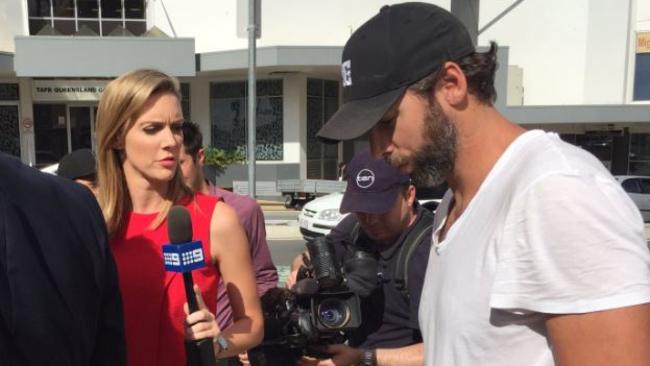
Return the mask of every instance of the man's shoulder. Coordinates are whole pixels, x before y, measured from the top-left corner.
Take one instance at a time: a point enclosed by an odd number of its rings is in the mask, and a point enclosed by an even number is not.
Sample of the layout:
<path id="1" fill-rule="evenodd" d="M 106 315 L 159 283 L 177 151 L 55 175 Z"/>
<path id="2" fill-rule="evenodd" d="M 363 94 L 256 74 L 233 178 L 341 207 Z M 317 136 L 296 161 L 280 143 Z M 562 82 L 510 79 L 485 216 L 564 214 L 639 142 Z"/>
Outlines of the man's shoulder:
<path id="1" fill-rule="evenodd" d="M 210 191 L 211 195 L 217 196 L 221 197 L 223 201 L 234 209 L 241 223 L 244 225 L 249 222 L 254 222 L 259 220 L 263 220 L 263 215 L 261 207 L 258 202 L 250 197 L 242 195 L 214 186 L 212 186 Z"/>
<path id="2" fill-rule="evenodd" d="M 34 225 L 48 225 L 49 228 L 53 228 L 50 239 L 63 240 L 70 234 L 71 230 L 61 230 L 63 225 L 74 227 L 77 235 L 89 235 L 93 233 L 100 235 L 105 232 L 103 215 L 95 198 L 89 189 L 79 184 L 67 179 L 44 173 L 23 164 L 16 159 L 0 154 L 0 198 L 11 208 L 24 213 L 19 219 Z M 90 245 L 91 239 L 83 241 Z"/>
<path id="3" fill-rule="evenodd" d="M 7 198 L 31 198 L 26 201 L 33 201 L 39 204 L 46 204 L 54 199 L 64 205 L 74 204 L 81 200 L 95 200 L 91 192 L 86 188 L 74 182 L 54 175 L 43 173 L 34 168 L 25 165 L 19 160 L 13 157 L 0 153 L 0 186 L 7 196 Z"/>
<path id="4" fill-rule="evenodd" d="M 218 187 L 214 187 L 211 191 L 211 194 L 222 198 L 224 202 L 234 208 L 238 212 L 242 211 L 247 213 L 254 211 L 261 210 L 261 208 L 257 201 L 247 196 L 241 195 Z"/>
<path id="5" fill-rule="evenodd" d="M 400 251 L 407 251 L 402 254 L 407 256 L 408 264 L 409 268 L 421 268 L 423 271 L 428 261 L 429 252 L 432 244 L 432 235 L 434 216 L 432 212 L 425 208 L 418 205 L 417 210 L 417 220 L 409 230 L 408 234 L 405 236 L 400 244 Z"/>
<path id="6" fill-rule="evenodd" d="M 555 174 L 564 175 L 581 175 L 604 174 L 608 171 L 601 162 L 592 154 L 583 149 L 564 141 L 556 133 L 538 133 L 532 135 L 521 144 L 521 153 L 514 154 L 513 159 L 526 162 L 522 164 L 517 164 L 520 168 L 516 175 L 526 177 L 530 180 L 534 180 L 543 177 Z"/>
<path id="7" fill-rule="evenodd" d="M 422 244 L 431 245 L 431 235 L 433 227 L 434 219 L 434 213 L 422 206 L 418 204 L 416 208 L 417 219 L 409 229 L 408 235 L 403 239 L 408 240 L 417 240 L 418 244 L 416 245 Z"/>

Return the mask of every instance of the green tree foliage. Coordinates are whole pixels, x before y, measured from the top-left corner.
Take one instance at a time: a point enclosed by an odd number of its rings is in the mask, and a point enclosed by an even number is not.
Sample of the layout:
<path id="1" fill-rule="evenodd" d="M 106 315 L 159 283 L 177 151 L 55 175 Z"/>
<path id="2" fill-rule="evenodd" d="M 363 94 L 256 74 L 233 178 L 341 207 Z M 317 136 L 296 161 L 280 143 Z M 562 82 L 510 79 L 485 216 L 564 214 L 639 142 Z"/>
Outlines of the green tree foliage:
<path id="1" fill-rule="evenodd" d="M 217 170 L 222 171 L 230 165 L 241 163 L 245 161 L 245 157 L 240 152 L 236 151 L 225 151 L 225 150 L 213 147 L 206 147 L 204 151 L 205 157 L 204 164 L 207 166 L 214 166 Z"/>

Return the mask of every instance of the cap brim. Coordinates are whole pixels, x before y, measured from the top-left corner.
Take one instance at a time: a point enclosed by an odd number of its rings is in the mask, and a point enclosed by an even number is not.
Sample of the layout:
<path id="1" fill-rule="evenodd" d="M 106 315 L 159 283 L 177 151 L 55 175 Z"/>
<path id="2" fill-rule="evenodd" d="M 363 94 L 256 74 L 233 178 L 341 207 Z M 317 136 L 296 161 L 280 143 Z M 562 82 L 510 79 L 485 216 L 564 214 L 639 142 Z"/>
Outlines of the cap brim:
<path id="1" fill-rule="evenodd" d="M 322 142 L 329 143 L 335 143 L 342 140 L 349 140 L 358 138 L 369 131 L 384 115 L 391 107 L 402 95 L 407 87 L 406 86 L 369 98 L 351 101 L 342 105 L 316 135 Z"/>
<path id="2" fill-rule="evenodd" d="M 388 211 L 395 202 L 395 200 L 399 191 L 399 187 L 381 192 L 345 192 L 339 209 L 340 213 L 347 213 L 352 212 L 357 213 L 382 214 Z"/>

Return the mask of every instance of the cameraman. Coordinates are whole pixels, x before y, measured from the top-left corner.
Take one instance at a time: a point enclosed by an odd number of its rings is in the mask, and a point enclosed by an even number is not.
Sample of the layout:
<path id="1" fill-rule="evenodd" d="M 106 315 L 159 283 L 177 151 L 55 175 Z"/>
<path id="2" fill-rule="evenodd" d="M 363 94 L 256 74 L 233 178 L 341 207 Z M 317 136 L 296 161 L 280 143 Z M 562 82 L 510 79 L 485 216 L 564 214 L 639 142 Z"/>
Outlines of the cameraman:
<path id="1" fill-rule="evenodd" d="M 360 327 L 350 333 L 348 345 L 334 345 L 326 347 L 325 351 L 333 356 L 328 361 L 304 357 L 300 365 L 379 365 L 421 365 L 423 361 L 423 348 L 418 322 L 418 309 L 431 242 L 431 230 L 433 215 L 418 204 L 415 198 L 415 188 L 410 182 L 410 178 L 389 165 L 385 161 L 372 159 L 366 151 L 355 156 L 348 166 L 347 186 L 340 209 L 342 213 L 353 212 L 336 226 L 328 236 L 333 243 L 339 262 L 348 274 L 348 286 L 361 296 L 361 306 L 362 322 Z M 367 252 L 376 258 L 377 267 L 372 269 L 372 278 L 361 282 L 353 273 L 357 270 L 369 272 L 355 267 L 353 253 L 360 249 Z M 298 270 L 305 263 L 301 254 L 294 261 L 288 285 L 295 283 Z M 404 261 L 401 266 L 403 274 L 397 269 L 400 260 Z"/>

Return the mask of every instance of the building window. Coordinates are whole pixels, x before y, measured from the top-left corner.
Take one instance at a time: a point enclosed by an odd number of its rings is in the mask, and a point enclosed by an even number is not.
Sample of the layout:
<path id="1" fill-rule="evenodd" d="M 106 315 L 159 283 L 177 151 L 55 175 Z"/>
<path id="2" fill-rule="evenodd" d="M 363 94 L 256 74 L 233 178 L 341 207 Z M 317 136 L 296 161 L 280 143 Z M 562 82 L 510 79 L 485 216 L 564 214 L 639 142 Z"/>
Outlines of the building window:
<path id="1" fill-rule="evenodd" d="M 65 35 L 88 36 L 116 36 L 141 35 L 146 31 L 145 8 L 145 0 L 28 0 L 29 30 L 31 35 Z"/>
<path id="2" fill-rule="evenodd" d="M 650 53 L 646 53 L 642 54 L 637 54 L 636 57 L 635 69 L 634 82 L 634 90 L 633 97 L 635 101 L 650 100 Z"/>
<path id="3" fill-rule="evenodd" d="M 18 106 L 14 105 L 0 105 L 0 151 L 12 155 L 19 157 L 20 155 L 20 143 L 18 113 Z"/>
<path id="4" fill-rule="evenodd" d="M 188 83 L 180 83 L 181 97 L 181 106 L 183 114 L 185 120 L 191 121 L 190 106 L 190 84 Z"/>
<path id="5" fill-rule="evenodd" d="M 339 102 L 339 83 L 335 81 L 308 78 L 307 81 L 307 179 L 337 179 L 338 144 L 323 144 L 317 139 L 316 135 L 324 123 L 338 110 Z"/>
<path id="6" fill-rule="evenodd" d="M 62 104 L 33 104 L 34 122 L 34 134 L 35 142 L 36 164 L 40 166 L 58 162 L 64 155 L 68 153 L 68 142 L 66 120 L 66 106 Z"/>
<path id="7" fill-rule="evenodd" d="M 18 84 L 12 84 L 8 83 L 6 84 L 0 83 L 0 101 L 18 101 L 19 99 L 19 93 Z"/>
<path id="8" fill-rule="evenodd" d="M 650 134 L 631 134 L 630 137 L 629 166 L 629 174 L 634 175 L 650 175 Z"/>
<path id="9" fill-rule="evenodd" d="M 247 138 L 247 82 L 218 82 L 210 84 L 210 99 L 211 145 L 229 151 L 234 151 L 246 156 Z M 256 88 L 257 103 L 256 108 L 256 151 L 255 155 L 257 160 L 283 160 L 283 87 L 282 80 L 271 79 L 273 80 L 258 80 Z"/>
<path id="10" fill-rule="evenodd" d="M 94 120 L 96 113 L 96 107 L 90 106 L 40 103 L 33 104 L 35 150 L 37 166 L 42 166 L 58 162 L 66 153 L 82 148 L 93 148 Z"/>
<path id="11" fill-rule="evenodd" d="M 633 101 L 645 101 L 650 100 L 650 31 L 648 32 L 639 32 L 637 35 L 637 42 L 635 64 L 634 80 Z"/>
<path id="12" fill-rule="evenodd" d="M 20 144 L 19 121 L 18 109 L 19 91 L 18 84 L 6 83 L 0 83 L 0 151 L 12 155 L 20 157 Z"/>

